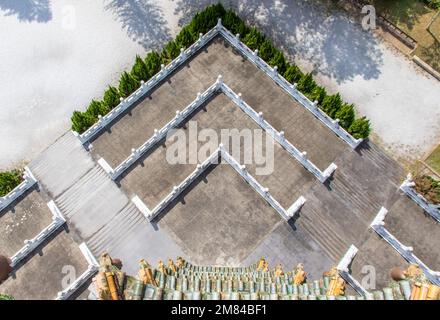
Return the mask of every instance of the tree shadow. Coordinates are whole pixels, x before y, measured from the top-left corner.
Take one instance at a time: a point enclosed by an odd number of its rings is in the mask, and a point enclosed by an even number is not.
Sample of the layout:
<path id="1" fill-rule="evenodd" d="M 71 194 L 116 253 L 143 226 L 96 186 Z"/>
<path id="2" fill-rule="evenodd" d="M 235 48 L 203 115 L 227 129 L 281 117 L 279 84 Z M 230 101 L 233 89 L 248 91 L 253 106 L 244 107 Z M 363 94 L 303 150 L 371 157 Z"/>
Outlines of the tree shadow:
<path id="1" fill-rule="evenodd" d="M 52 19 L 52 14 L 50 2 L 49 0 L 0 0 L 0 11 L 3 11 L 5 16 L 11 16 L 16 15 L 18 20 L 21 22 L 33 22 L 46 23 Z"/>
<path id="2" fill-rule="evenodd" d="M 432 10 L 428 8 L 420 1 L 408 0 L 390 1 L 374 0 L 373 4 L 377 9 L 377 13 L 383 16 L 395 24 L 399 24 L 404 25 L 411 31 L 420 21 L 420 16 L 428 13 Z"/>
<path id="3" fill-rule="evenodd" d="M 169 29 L 159 6 L 155 4 L 153 0 L 105 0 L 105 10 L 111 11 L 122 24 L 123 28 L 127 30 L 128 36 L 146 49 L 158 49 L 166 42 L 171 40 Z"/>
<path id="4" fill-rule="evenodd" d="M 440 72 L 440 42 L 439 42 L 435 40 L 432 45 L 428 46 L 430 47 L 425 47 L 421 48 L 421 53 L 422 53 L 421 57 L 431 66 L 435 69 Z"/>
<path id="5" fill-rule="evenodd" d="M 232 7 L 239 15 L 251 25 L 255 25 L 274 41 L 277 46 L 285 50 L 291 58 L 297 58 L 310 62 L 316 73 L 333 78 L 339 83 L 351 80 L 359 75 L 365 79 L 377 79 L 380 74 L 380 67 L 384 61 L 379 46 L 379 42 L 372 31 L 363 31 L 360 21 L 351 21 L 345 13 L 319 1 L 283 1 L 275 2 L 271 0 L 243 0 L 237 1 L 219 1 L 227 8 Z M 208 5 L 218 1 L 209 0 L 178 0 L 175 14 L 183 15 L 178 23 L 182 25 L 188 22 L 196 12 L 202 10 Z"/>

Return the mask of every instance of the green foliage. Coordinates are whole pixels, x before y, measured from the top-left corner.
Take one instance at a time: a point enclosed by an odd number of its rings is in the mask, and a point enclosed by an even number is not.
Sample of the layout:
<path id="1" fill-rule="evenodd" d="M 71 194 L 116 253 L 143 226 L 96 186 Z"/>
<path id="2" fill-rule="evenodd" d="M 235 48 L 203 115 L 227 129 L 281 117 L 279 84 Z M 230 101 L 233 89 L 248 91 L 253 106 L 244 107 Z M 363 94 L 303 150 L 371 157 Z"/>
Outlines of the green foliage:
<path id="1" fill-rule="evenodd" d="M 271 59 L 269 61 L 269 65 L 278 67 L 278 72 L 283 75 L 286 70 L 286 61 L 283 54 L 278 50 L 275 49 L 275 53 Z"/>
<path id="2" fill-rule="evenodd" d="M 301 78 L 303 75 L 303 74 L 299 68 L 295 65 L 288 65 L 285 72 L 284 73 L 284 78 L 291 83 L 298 83 L 298 82 Z"/>
<path id="3" fill-rule="evenodd" d="M 176 41 L 170 41 L 165 47 L 162 52 L 161 55 L 162 59 L 165 63 L 169 63 L 170 62 L 178 56 L 180 52 L 179 48 L 175 42 Z"/>
<path id="4" fill-rule="evenodd" d="M 87 113 L 96 118 L 100 115 L 102 116 L 106 114 L 110 111 L 110 108 L 105 104 L 99 101 L 93 100 L 92 101 L 87 109 L 86 113 Z"/>
<path id="5" fill-rule="evenodd" d="M 353 137 L 357 139 L 362 138 L 367 138 L 371 130 L 369 121 L 364 115 L 364 117 L 354 120 L 350 127 L 348 128 L 348 132 L 353 135 Z"/>
<path id="6" fill-rule="evenodd" d="M 197 36 L 194 36 L 192 32 L 191 34 L 190 27 L 191 26 L 185 26 L 176 37 L 175 41 L 180 50 L 180 48 L 187 48 L 193 44 L 197 38 Z"/>
<path id="7" fill-rule="evenodd" d="M 72 116 L 71 118 L 72 126 L 72 130 L 73 130 L 81 134 L 82 133 L 84 132 L 90 127 L 97 121 L 97 118 L 93 117 L 93 116 L 86 112 L 74 111 Z"/>
<path id="8" fill-rule="evenodd" d="M 249 32 L 249 29 L 241 19 L 236 15 L 234 11 L 230 10 L 228 10 L 225 14 L 223 20 L 222 19 L 222 24 L 235 35 L 238 33 L 239 34 L 243 37 L 244 36 Z"/>
<path id="9" fill-rule="evenodd" d="M 149 73 L 146 65 L 142 58 L 140 58 L 137 54 L 136 56 L 135 63 L 132 68 L 131 73 L 131 74 L 136 80 L 140 82 L 142 80 L 146 81 L 149 77 Z"/>
<path id="10" fill-rule="evenodd" d="M 132 93 L 139 87 L 139 83 L 138 80 L 133 77 L 133 76 L 126 72 L 124 72 L 121 77 L 119 85 L 119 91 L 122 97 L 127 97 Z"/>
<path id="11" fill-rule="evenodd" d="M 321 104 L 327 95 L 325 88 L 318 86 L 317 86 L 309 93 L 305 95 L 312 101 L 318 101 L 319 104 Z"/>
<path id="12" fill-rule="evenodd" d="M 260 47 L 260 46 L 263 42 L 265 40 L 265 36 L 254 27 L 250 31 L 243 39 L 243 41 L 250 49 L 254 50 Z"/>
<path id="13" fill-rule="evenodd" d="M 335 117 L 335 118 L 340 120 L 340 124 L 343 128 L 348 129 L 352 124 L 355 119 L 354 105 L 350 104 L 344 103 L 340 110 L 336 112 Z"/>
<path id="14" fill-rule="evenodd" d="M 104 115 L 119 104 L 119 98 L 128 96 L 138 88 L 140 80 L 148 80 L 158 72 L 162 63 L 167 64 L 177 57 L 180 53 L 180 48 L 187 48 L 197 39 L 200 33 L 206 33 L 216 25 L 219 18 L 223 19 L 222 24 L 234 34 L 240 33 L 243 43 L 253 50 L 259 49 L 259 56 L 270 65 L 278 67 L 278 72 L 284 76 L 289 83 L 298 83 L 298 89 L 310 99 L 318 101 L 323 111 L 333 118 L 339 118 L 341 126 L 345 128 L 357 138 L 366 138 L 370 131 L 370 123 L 365 117 L 355 120 L 354 109 L 353 105 L 344 104 L 339 94 L 331 96 L 327 96 L 326 90 L 316 84 L 311 73 L 303 74 L 297 66 L 287 62 L 282 52 L 275 48 L 269 39 L 255 27 L 249 28 L 239 16 L 232 10 L 226 11 L 220 3 L 209 6 L 195 15 L 189 25 L 183 28 L 174 41 L 167 43 L 160 54 L 154 51 L 150 52 L 144 60 L 137 56 L 130 74 L 126 72 L 122 74 L 118 89 L 111 87 L 106 91 L 102 102 L 93 101 L 85 112 L 75 111 L 71 118 L 73 130 L 82 133 L 95 123 L 100 115 Z M 430 1 L 426 2 L 437 2 L 438 0 Z"/>
<path id="15" fill-rule="evenodd" d="M 336 113 L 342 108 L 343 102 L 341 97 L 339 93 L 336 93 L 338 94 L 326 96 L 320 106 L 322 110 L 332 118 L 335 118 Z"/>
<path id="16" fill-rule="evenodd" d="M 431 8 L 434 9 L 440 9 L 440 0 L 422 0 L 423 2 Z"/>
<path id="17" fill-rule="evenodd" d="M 298 86 L 297 89 L 302 92 L 302 93 L 307 94 L 311 93 L 316 87 L 316 82 L 315 82 L 311 73 L 307 73 L 302 76 L 298 82 Z"/>
<path id="18" fill-rule="evenodd" d="M 4 294 L 0 294 L 0 300 L 4 300 L 2 301 L 9 300 L 16 300 L 10 295 Z"/>
<path id="19" fill-rule="evenodd" d="M 259 55 L 264 61 L 268 61 L 272 58 L 275 53 L 275 48 L 271 42 L 267 39 L 265 39 L 261 44 L 258 49 L 259 49 Z"/>
<path id="20" fill-rule="evenodd" d="M 16 187 L 23 181 L 22 174 L 23 173 L 19 170 L 11 170 L 13 171 L 1 172 L 0 173 L 0 196 L 2 197 L 6 195 L 10 192 Z"/>
<path id="21" fill-rule="evenodd" d="M 219 2 L 218 4 L 209 6 L 202 11 L 196 14 L 189 25 L 190 29 L 193 34 L 198 36 L 199 33 L 206 33 L 216 25 L 219 18 L 223 18 L 226 13 L 226 11 L 222 5 Z"/>
<path id="22" fill-rule="evenodd" d="M 153 52 L 148 53 L 146 59 L 145 57 L 145 62 L 148 72 L 148 79 L 149 79 L 155 75 L 160 69 L 161 68 L 162 60 L 161 56 L 155 51 L 151 51 Z"/>
<path id="23" fill-rule="evenodd" d="M 118 91 L 115 87 L 111 86 L 109 86 L 109 88 L 105 91 L 102 103 L 106 105 L 110 110 L 116 107 L 120 102 L 120 95 Z"/>

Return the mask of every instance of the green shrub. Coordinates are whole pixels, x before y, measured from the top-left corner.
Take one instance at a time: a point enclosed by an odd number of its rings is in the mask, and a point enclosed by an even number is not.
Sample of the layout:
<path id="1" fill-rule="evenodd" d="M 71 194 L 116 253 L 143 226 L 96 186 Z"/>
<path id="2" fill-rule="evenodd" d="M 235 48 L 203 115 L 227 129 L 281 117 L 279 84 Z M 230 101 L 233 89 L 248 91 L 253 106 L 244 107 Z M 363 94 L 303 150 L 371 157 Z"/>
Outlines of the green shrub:
<path id="1" fill-rule="evenodd" d="M 138 89 L 139 85 L 139 84 L 138 80 L 133 77 L 133 76 L 126 72 L 124 72 L 121 77 L 119 85 L 119 92 L 122 97 L 127 97 L 132 93 Z"/>
<path id="2" fill-rule="evenodd" d="M 206 33 L 216 25 L 219 18 L 224 18 L 226 11 L 223 6 L 219 3 L 220 4 L 212 5 L 207 7 L 202 11 L 196 14 L 189 25 L 190 29 L 192 33 L 198 36 L 199 33 Z"/>
<path id="3" fill-rule="evenodd" d="M 105 92 L 103 102 L 93 102 L 86 112 L 75 111 L 71 117 L 72 129 L 80 133 L 85 131 L 97 121 L 97 115 L 102 115 L 118 105 L 120 96 L 127 97 L 139 87 L 140 80 L 147 80 L 154 76 L 160 69 L 161 63 L 168 64 L 180 54 L 180 48 L 187 48 L 197 39 L 200 33 L 206 33 L 216 25 L 220 17 L 224 26 L 234 34 L 240 33 L 243 43 L 253 50 L 258 49 L 260 57 L 272 66 L 277 66 L 280 73 L 291 83 L 298 83 L 298 90 L 312 100 L 318 100 L 323 111 L 333 118 L 338 117 L 341 121 L 341 126 L 348 129 L 356 138 L 360 137 L 364 138 L 368 136 L 370 129 L 369 121 L 364 117 L 353 121 L 354 117 L 354 106 L 344 104 L 339 95 L 327 96 L 325 89 L 317 85 L 311 74 L 303 74 L 297 66 L 287 62 L 282 52 L 275 48 L 269 39 L 255 27 L 249 28 L 237 14 L 231 10 L 226 11 L 220 3 L 209 6 L 194 16 L 189 25 L 183 28 L 174 41 L 168 42 L 160 54 L 154 51 L 148 54 L 144 61 L 137 56 L 130 75 L 126 71 L 122 74 L 118 89 L 111 87 Z M 439 0 L 427 1 L 432 3 Z"/>
<path id="4" fill-rule="evenodd" d="M 353 135 L 353 137 L 357 139 L 362 138 L 367 138 L 370 133 L 371 128 L 370 127 L 370 123 L 368 119 L 367 120 L 365 116 L 364 117 L 354 120 L 350 127 L 348 128 L 348 132 Z"/>
<path id="5" fill-rule="evenodd" d="M 16 187 L 23 181 L 22 174 L 23 173 L 19 170 L 11 170 L 13 171 L 1 172 L 0 173 L 0 197 L 2 197 L 6 195 L 10 192 Z"/>
<path id="6" fill-rule="evenodd" d="M 301 78 L 303 75 L 303 74 L 299 68 L 295 65 L 290 65 L 290 63 L 287 67 L 285 72 L 284 73 L 284 78 L 291 83 L 298 83 L 298 82 Z"/>
<path id="7" fill-rule="evenodd" d="M 278 68 L 278 72 L 283 75 L 286 70 L 286 61 L 283 54 L 278 50 L 275 49 L 275 53 L 271 59 L 270 59 L 269 63 L 272 67 L 277 66 Z"/>
<path id="8" fill-rule="evenodd" d="M 243 43 L 245 43 L 249 48 L 253 50 L 258 49 L 265 39 L 265 36 L 254 27 L 250 31 L 243 39 Z"/>
<path id="9" fill-rule="evenodd" d="M 120 95 L 118 91 L 115 87 L 111 86 L 109 86 L 109 88 L 105 91 L 103 99 L 103 103 L 110 109 L 112 109 L 119 105 L 120 101 Z"/>
<path id="10" fill-rule="evenodd" d="M 265 39 L 261 44 L 258 49 L 259 49 L 259 55 L 263 60 L 268 61 L 272 58 L 275 53 L 275 49 L 272 43 L 267 39 Z"/>
<path id="11" fill-rule="evenodd" d="M 305 95 L 312 101 L 318 101 L 319 104 L 321 104 L 327 95 L 325 88 L 318 86 L 317 86 L 309 93 Z"/>
<path id="12" fill-rule="evenodd" d="M 311 73 L 307 73 L 302 76 L 298 82 L 298 87 L 296 88 L 304 94 L 308 94 L 312 92 L 316 87 L 316 82 L 315 82 Z"/>
<path id="13" fill-rule="evenodd" d="M 93 100 L 92 101 L 87 109 L 86 113 L 87 113 L 96 118 L 97 119 L 100 114 L 102 116 L 107 114 L 110 110 L 110 108 L 105 104 L 99 101 Z"/>
<path id="14" fill-rule="evenodd" d="M 180 52 L 179 48 L 175 42 L 176 41 L 170 41 L 165 47 L 162 52 L 161 54 L 162 60 L 165 62 L 163 63 L 168 63 L 175 59 L 179 54 Z"/>
<path id="15" fill-rule="evenodd" d="M 352 124 L 355 119 L 355 115 L 354 106 L 355 105 L 351 104 L 344 103 L 340 110 L 336 112 L 335 117 L 335 118 L 340 120 L 340 124 L 343 128 L 348 129 Z"/>
<path id="16" fill-rule="evenodd" d="M 9 300 L 14 300 L 14 298 L 10 295 L 4 294 L 0 294 L 0 300 L 4 300 L 2 301 Z"/>
<path id="17" fill-rule="evenodd" d="M 71 118 L 72 126 L 72 130 L 73 130 L 81 134 L 84 132 L 94 124 L 97 120 L 97 118 L 93 117 L 93 116 L 86 112 L 76 111 L 74 111 L 72 116 Z"/>
<path id="18" fill-rule="evenodd" d="M 149 73 L 146 65 L 143 59 L 136 55 L 135 63 L 132 68 L 131 73 L 131 74 L 136 80 L 140 82 L 141 80 L 146 81 L 149 79 Z"/>
<path id="19" fill-rule="evenodd" d="M 180 48 L 187 48 L 191 46 L 195 41 L 197 39 L 197 35 L 193 35 L 193 34 L 190 30 L 190 26 L 185 26 L 176 37 L 175 41 L 180 50 Z"/>
<path id="20" fill-rule="evenodd" d="M 222 19 L 222 24 L 235 35 L 238 33 L 239 34 L 243 37 L 249 32 L 249 29 L 242 20 L 238 17 L 234 11 L 230 10 L 228 10 L 225 14 L 223 20 Z"/>
<path id="21" fill-rule="evenodd" d="M 155 51 L 151 51 L 153 52 L 148 53 L 145 59 L 145 63 L 148 71 L 148 80 L 152 77 L 160 70 L 162 62 L 161 56 Z"/>
<path id="22" fill-rule="evenodd" d="M 334 95 L 329 95 L 324 98 L 320 106 L 321 109 L 328 115 L 332 118 L 335 118 L 336 113 L 342 108 L 343 102 L 341 97 L 339 93 L 338 93 Z"/>

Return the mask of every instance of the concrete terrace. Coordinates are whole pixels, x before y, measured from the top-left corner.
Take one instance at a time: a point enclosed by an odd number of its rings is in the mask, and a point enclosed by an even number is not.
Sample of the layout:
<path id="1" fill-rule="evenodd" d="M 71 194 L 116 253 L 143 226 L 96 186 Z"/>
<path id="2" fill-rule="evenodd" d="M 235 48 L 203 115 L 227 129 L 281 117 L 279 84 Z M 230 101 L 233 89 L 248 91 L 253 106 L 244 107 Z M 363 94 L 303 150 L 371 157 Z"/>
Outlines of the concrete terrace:
<path id="1" fill-rule="evenodd" d="M 0 285 L 0 291 L 13 295 L 15 299 L 50 300 L 55 299 L 59 291 L 64 290 L 75 278 L 79 276 L 86 270 L 88 265 L 76 242 L 72 240 L 71 235 L 63 230 L 48 241 L 17 270 L 13 274 L 13 275 Z"/>
<path id="2" fill-rule="evenodd" d="M 401 194 L 398 188 L 405 174 L 404 170 L 373 143 L 367 141 L 355 151 L 288 95 L 265 74 L 228 46 L 222 38 L 217 37 L 197 54 L 158 86 L 136 106 L 122 115 L 95 138 L 89 152 L 71 132 L 66 133 L 29 165 L 47 196 L 55 201 L 67 221 L 69 234 L 61 232 L 42 248 L 43 256 L 35 255 L 16 272 L 16 279 L 10 279 L 0 287 L 6 291 L 19 287 L 17 280 L 28 281 L 41 268 L 53 276 L 50 292 L 59 290 L 59 263 L 70 263 L 83 271 L 85 265 L 75 242 L 86 242 L 95 257 L 106 251 L 112 256 L 122 259 L 125 272 L 136 273 L 138 259 L 145 258 L 151 263 L 180 255 L 197 264 L 231 265 L 248 264 L 265 255 L 271 263 L 283 263 L 288 269 L 301 261 L 311 276 L 317 278 L 324 271 L 337 264 L 352 243 L 360 250 L 351 265 L 352 276 L 361 281 L 363 265 L 376 267 L 378 286 L 387 283 L 389 268 L 396 266 L 405 267 L 406 261 L 369 227 L 381 206 L 391 209 L 385 223 L 400 241 L 415 248 L 415 253 L 433 269 L 438 269 L 439 248 L 431 244 L 440 234 L 438 228 L 409 200 Z M 96 160 L 102 156 L 113 168 L 118 165 L 157 130 L 173 118 L 176 110 L 182 110 L 200 93 L 213 84 L 219 74 L 223 75 L 224 82 L 258 112 L 277 130 L 284 130 L 286 138 L 301 151 L 307 151 L 309 159 L 323 171 L 332 161 L 338 166 L 332 178 L 323 184 L 275 142 L 274 151 L 274 171 L 267 175 L 258 175 L 256 163 L 246 164 L 247 171 L 262 185 L 268 188 L 275 199 L 286 209 L 300 196 L 306 197 L 305 206 L 288 222 L 284 221 L 230 166 L 222 164 L 214 166 L 195 181 L 151 224 L 130 200 L 136 194 L 151 209 L 195 169 L 196 164 L 170 164 L 166 157 L 171 142 L 163 141 L 141 158 L 114 182 Z M 199 129 L 208 128 L 217 132 L 222 129 L 259 129 L 258 125 L 222 94 L 217 94 L 189 118 L 198 122 Z M 24 295 L 43 297 L 42 293 L 29 289 Z M 22 200 L 23 210 L 30 210 L 31 205 Z M 182 129 L 187 133 L 189 124 L 185 124 Z M 245 157 L 241 149 L 239 162 Z"/>
<path id="3" fill-rule="evenodd" d="M 172 137 L 140 160 L 136 166 L 128 170 L 119 182 L 127 195 L 132 196 L 136 194 L 145 202 L 150 209 L 157 205 L 165 196 L 171 192 L 173 187 L 183 181 L 196 167 L 196 163 L 190 164 L 170 164 L 166 157 L 169 145 L 174 143 Z M 249 172 L 260 184 L 270 189 L 271 193 L 286 209 L 300 196 L 302 191 L 314 183 L 319 183 L 316 178 L 303 167 L 270 137 L 266 137 L 274 147 L 274 159 L 269 159 L 270 163 L 257 165 L 252 157 L 252 163 L 246 165 Z M 237 129 L 241 131 L 248 128 L 254 132 L 259 129 L 258 125 L 243 112 L 223 94 L 219 94 L 202 106 L 200 110 L 188 120 L 197 122 L 198 130 L 210 128 L 215 131 L 219 138 L 221 129 Z M 256 168 L 267 165 L 271 174 L 259 175 Z M 246 156 L 242 141 L 240 147 L 240 158 L 235 159 L 243 164 Z M 211 152 L 217 148 L 220 141 L 209 143 Z M 186 138 L 187 150 L 192 137 L 184 130 Z M 263 155 L 268 154 L 264 140 L 261 151 Z M 196 160 L 201 164 L 209 155 L 204 155 Z M 198 149 L 207 142 L 197 141 Z M 188 123 L 184 124 L 188 130 Z M 228 140 L 232 145 L 232 139 Z M 228 184 L 227 179 L 223 183 Z M 225 142 L 225 147 L 229 144 Z"/>
<path id="4" fill-rule="evenodd" d="M 35 187 L 30 190 L 13 204 L 0 213 L 0 252 L 5 255 L 11 257 L 24 246 L 24 240 L 31 239 L 38 235 L 41 231 L 52 222 L 52 215 L 47 205 L 47 201 L 44 201 L 40 192 Z"/>

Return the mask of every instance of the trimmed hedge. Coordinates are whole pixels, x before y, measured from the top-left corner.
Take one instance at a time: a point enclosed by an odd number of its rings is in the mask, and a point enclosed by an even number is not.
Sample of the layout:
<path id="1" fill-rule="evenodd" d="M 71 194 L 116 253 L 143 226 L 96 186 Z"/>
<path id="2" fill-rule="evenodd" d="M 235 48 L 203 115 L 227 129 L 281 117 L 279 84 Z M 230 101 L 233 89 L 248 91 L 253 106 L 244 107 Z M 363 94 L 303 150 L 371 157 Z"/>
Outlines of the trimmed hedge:
<path id="1" fill-rule="evenodd" d="M 276 48 L 268 37 L 254 27 L 250 28 L 244 22 L 233 10 L 225 10 L 221 4 L 215 4 L 208 7 L 195 15 L 190 23 L 182 29 L 175 39 L 166 44 L 160 53 L 153 51 L 149 53 L 145 59 L 137 56 L 130 73 L 126 72 L 122 74 L 118 89 L 111 87 L 107 90 L 102 101 L 93 101 L 85 112 L 75 111 L 72 116 L 72 130 L 83 133 L 97 121 L 99 115 L 104 115 L 119 104 L 119 98 L 128 96 L 138 88 L 141 80 L 147 81 L 159 71 L 162 63 L 167 64 L 178 56 L 181 48 L 186 48 L 193 44 L 198 38 L 200 33 L 206 33 L 215 26 L 220 17 L 224 26 L 234 34 L 239 33 L 244 44 L 253 50 L 258 49 L 260 57 L 272 66 L 277 66 L 279 73 L 285 77 L 289 82 L 298 84 L 297 89 L 313 101 L 317 100 L 321 109 L 334 119 L 339 118 L 341 126 L 356 138 L 367 138 L 370 132 L 370 122 L 364 117 L 356 118 L 353 104 L 344 103 L 339 94 L 327 95 L 325 88 L 317 85 L 311 73 L 302 73 L 298 66 L 288 62 L 282 52 Z"/>
<path id="2" fill-rule="evenodd" d="M 1 172 L 0 173 L 0 197 L 2 197 L 6 195 L 10 192 L 16 187 L 23 181 L 22 174 L 23 173 L 19 170 L 11 170 L 13 171 Z"/>

